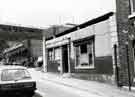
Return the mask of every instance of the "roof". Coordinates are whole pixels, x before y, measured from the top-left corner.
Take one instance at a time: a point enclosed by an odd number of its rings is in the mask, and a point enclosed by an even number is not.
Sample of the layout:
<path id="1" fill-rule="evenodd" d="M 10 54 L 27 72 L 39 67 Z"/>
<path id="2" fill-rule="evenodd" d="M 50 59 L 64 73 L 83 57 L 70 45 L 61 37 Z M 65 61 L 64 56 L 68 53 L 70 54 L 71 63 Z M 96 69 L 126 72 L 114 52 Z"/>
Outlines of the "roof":
<path id="1" fill-rule="evenodd" d="M 64 31 L 61 33 L 56 34 L 56 37 L 58 37 L 72 32 L 77 30 L 78 28 L 81 29 L 86 27 L 100 22 L 106 20 L 115 13 L 111 12 L 108 12 L 110 13 L 107 13 L 101 16 L 88 21 L 79 25 L 73 27 L 69 29 Z"/>
<path id="2" fill-rule="evenodd" d="M 48 40 L 53 38 L 54 37 L 58 34 L 62 33 L 66 30 L 70 29 L 72 27 L 70 27 L 63 25 L 54 25 L 46 29 L 44 29 L 43 34 L 44 35 L 46 35 L 46 39 Z"/>
<path id="3" fill-rule="evenodd" d="M 9 65 L 2 65 L 1 67 L 0 65 L 0 70 L 9 69 L 26 69 L 26 67 L 21 66 Z"/>
<path id="4" fill-rule="evenodd" d="M 11 27 L 23 29 L 34 31 L 34 30 L 37 31 L 42 31 L 43 29 L 42 28 L 38 28 L 31 26 L 31 27 L 19 25 L 15 25 L 11 24 L 12 25 L 8 24 L 0 24 L 0 27 Z"/>
<path id="5" fill-rule="evenodd" d="M 1 39 L 10 40 L 23 40 L 28 38 L 32 39 L 31 38 L 37 39 L 41 39 L 42 37 L 42 33 L 43 29 L 38 28 L 28 27 L 18 26 L 20 25 L 16 26 L 12 25 L 0 24 L 0 37 Z"/>

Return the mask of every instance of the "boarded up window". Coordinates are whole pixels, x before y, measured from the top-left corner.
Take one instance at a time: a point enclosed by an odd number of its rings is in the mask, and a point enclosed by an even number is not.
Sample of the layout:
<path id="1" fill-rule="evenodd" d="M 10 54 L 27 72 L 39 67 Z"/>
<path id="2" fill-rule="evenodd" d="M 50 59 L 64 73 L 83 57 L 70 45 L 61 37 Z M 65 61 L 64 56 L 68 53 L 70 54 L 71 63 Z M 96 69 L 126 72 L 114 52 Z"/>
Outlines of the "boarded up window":
<path id="1" fill-rule="evenodd" d="M 86 67 L 91 68 L 92 67 L 93 69 L 94 65 L 94 59 L 93 44 L 93 40 L 86 40 L 82 41 L 77 44 L 75 44 L 76 59 L 76 67 L 85 67 L 88 68 Z"/>
<path id="2" fill-rule="evenodd" d="M 80 46 L 81 54 L 87 53 L 87 44 L 81 44 Z"/>
<path id="3" fill-rule="evenodd" d="M 89 61 L 89 65 L 92 65 L 94 61 L 94 53 L 93 48 L 93 44 L 92 41 L 89 45 L 88 43 L 88 49 L 87 47 L 88 51 Z"/>

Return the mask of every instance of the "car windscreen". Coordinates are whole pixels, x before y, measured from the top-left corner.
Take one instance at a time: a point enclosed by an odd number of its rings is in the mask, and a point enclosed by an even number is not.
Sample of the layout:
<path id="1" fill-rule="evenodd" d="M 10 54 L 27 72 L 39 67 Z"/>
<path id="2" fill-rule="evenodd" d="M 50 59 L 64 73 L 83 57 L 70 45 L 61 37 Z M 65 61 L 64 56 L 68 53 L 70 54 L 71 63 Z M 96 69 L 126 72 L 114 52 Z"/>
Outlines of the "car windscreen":
<path id="1" fill-rule="evenodd" d="M 7 70 L 3 70 L 1 76 L 1 80 L 4 81 L 10 81 L 17 80 L 21 80 L 29 78 L 31 78 L 31 77 L 28 71 L 24 69 L 5 69 Z"/>

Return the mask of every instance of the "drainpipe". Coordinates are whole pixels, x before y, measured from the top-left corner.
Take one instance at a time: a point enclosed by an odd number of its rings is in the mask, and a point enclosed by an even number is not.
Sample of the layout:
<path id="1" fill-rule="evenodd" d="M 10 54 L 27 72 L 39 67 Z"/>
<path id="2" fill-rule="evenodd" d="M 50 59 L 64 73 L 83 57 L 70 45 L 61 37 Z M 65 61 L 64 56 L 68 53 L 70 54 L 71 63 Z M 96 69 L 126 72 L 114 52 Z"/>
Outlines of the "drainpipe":
<path id="1" fill-rule="evenodd" d="M 68 73 L 71 73 L 71 58 L 70 60 L 71 54 L 71 38 L 68 38 L 69 43 L 68 46 Z"/>
<path id="2" fill-rule="evenodd" d="M 127 63 L 128 75 L 128 79 L 129 91 L 131 91 L 131 80 L 130 67 L 129 59 L 128 46 L 128 42 L 124 43 L 126 44 L 126 51 L 127 55 L 126 53 L 127 57 Z"/>
<path id="3" fill-rule="evenodd" d="M 114 54 L 115 66 L 115 73 L 117 86 L 120 87 L 119 78 L 119 71 L 117 59 L 117 46 L 118 45 L 114 44 Z"/>

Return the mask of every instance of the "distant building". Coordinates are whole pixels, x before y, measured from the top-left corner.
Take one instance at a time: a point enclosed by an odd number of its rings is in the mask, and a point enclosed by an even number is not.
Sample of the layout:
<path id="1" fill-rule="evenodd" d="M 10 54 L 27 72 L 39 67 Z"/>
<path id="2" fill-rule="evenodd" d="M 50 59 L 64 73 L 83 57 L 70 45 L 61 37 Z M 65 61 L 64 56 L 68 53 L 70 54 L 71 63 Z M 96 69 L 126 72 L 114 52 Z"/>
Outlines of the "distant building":
<path id="1" fill-rule="evenodd" d="M 28 58 L 29 54 L 28 56 L 28 51 L 26 47 L 21 43 L 17 44 L 12 46 L 12 47 L 5 49 L 4 54 L 6 61 L 6 63 L 12 65 L 10 64 L 19 65 L 24 65 L 27 60 L 28 62 Z"/>
<path id="2" fill-rule="evenodd" d="M 14 64 L 16 63 L 24 65 L 31 65 L 27 63 L 29 62 L 33 62 L 37 60 L 39 58 L 37 57 L 42 57 L 42 51 L 43 53 L 42 48 L 42 42 L 41 40 L 37 40 L 31 39 L 33 40 L 25 40 L 16 44 L 16 43 L 9 48 L 5 49 L 4 53 L 7 63 L 11 64 L 10 63 Z M 34 63 L 30 64 L 34 66 Z"/>
<path id="3" fill-rule="evenodd" d="M 26 62 L 30 62 L 34 61 L 40 57 L 42 56 L 42 29 L 36 28 L 32 28 L 19 26 L 9 25 L 0 24 L 0 31 L 7 33 L 6 35 L 2 33 L 0 33 L 3 37 L 3 38 L 7 39 L 8 43 L 10 47 L 5 50 L 4 52 L 6 59 L 7 62 L 10 63 L 18 63 L 25 64 Z M 32 65 L 34 65 L 33 62 Z"/>

